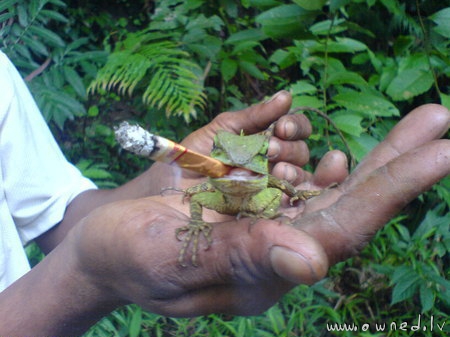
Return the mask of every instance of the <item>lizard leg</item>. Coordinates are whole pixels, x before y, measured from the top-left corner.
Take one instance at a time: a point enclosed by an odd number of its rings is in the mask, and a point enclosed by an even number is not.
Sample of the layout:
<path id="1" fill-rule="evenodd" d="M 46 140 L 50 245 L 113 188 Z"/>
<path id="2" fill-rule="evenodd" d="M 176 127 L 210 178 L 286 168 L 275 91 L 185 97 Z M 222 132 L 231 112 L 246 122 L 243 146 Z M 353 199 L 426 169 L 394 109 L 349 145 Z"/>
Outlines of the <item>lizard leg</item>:
<path id="1" fill-rule="evenodd" d="M 192 258 L 191 256 L 192 265 L 197 266 L 197 260 L 199 240 L 200 236 L 203 235 L 207 242 L 207 249 L 212 243 L 211 233 L 212 229 L 212 225 L 202 220 L 202 207 L 201 198 L 195 196 L 201 196 L 201 193 L 190 198 L 190 209 L 191 219 L 187 225 L 177 229 L 175 234 L 178 240 L 184 241 L 179 253 L 178 260 L 182 266 L 186 266 L 185 260 L 189 247 L 192 246 L 191 250 Z M 181 233 L 185 233 L 183 238 L 179 237 Z"/>
<path id="2" fill-rule="evenodd" d="M 177 229 L 176 234 L 177 239 L 184 242 L 180 250 L 178 258 L 179 263 L 183 266 L 186 266 L 185 260 L 188 249 L 191 244 L 192 246 L 191 252 L 192 256 L 191 259 L 192 265 L 197 266 L 197 258 L 198 252 L 199 238 L 202 234 L 207 242 L 208 248 L 212 243 L 211 234 L 212 228 L 211 224 L 207 223 L 202 220 L 191 220 L 188 225 Z M 184 238 L 180 238 L 180 233 L 185 232 Z"/>
<path id="3" fill-rule="evenodd" d="M 204 182 L 204 183 L 193 186 L 187 188 L 183 191 L 186 197 L 192 197 L 193 195 L 205 192 L 214 192 L 215 190 L 215 188 L 208 182 Z"/>
<path id="4" fill-rule="evenodd" d="M 276 178 L 275 176 L 269 175 L 269 182 L 267 186 L 277 188 L 290 197 L 290 203 L 292 206 L 295 201 L 300 200 L 304 201 L 313 197 L 321 194 L 321 190 L 298 190 L 291 184 L 287 181 Z"/>
<path id="5" fill-rule="evenodd" d="M 279 189 L 270 187 L 263 190 L 250 198 L 243 201 L 241 206 L 242 210 L 238 214 L 238 216 L 245 216 L 255 218 L 273 218 L 279 215 L 278 209 L 281 201 L 282 193 Z"/>

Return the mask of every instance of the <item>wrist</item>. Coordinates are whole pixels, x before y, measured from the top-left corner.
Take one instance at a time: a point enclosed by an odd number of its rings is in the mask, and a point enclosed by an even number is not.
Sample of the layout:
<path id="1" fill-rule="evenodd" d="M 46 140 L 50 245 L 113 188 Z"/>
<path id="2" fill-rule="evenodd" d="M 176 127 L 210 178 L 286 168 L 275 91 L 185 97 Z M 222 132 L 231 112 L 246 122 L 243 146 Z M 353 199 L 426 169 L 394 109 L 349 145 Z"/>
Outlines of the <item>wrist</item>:
<path id="1" fill-rule="evenodd" d="M 0 318 L 1 323 L 0 336 L 23 336 L 27 335 L 40 336 L 58 335 L 63 336 L 78 336 L 85 331 L 99 319 L 121 304 L 110 298 L 107 291 L 99 287 L 90 276 L 84 273 L 77 262 L 76 256 L 72 251 L 69 243 L 64 241 L 38 265 L 0 294 Z"/>

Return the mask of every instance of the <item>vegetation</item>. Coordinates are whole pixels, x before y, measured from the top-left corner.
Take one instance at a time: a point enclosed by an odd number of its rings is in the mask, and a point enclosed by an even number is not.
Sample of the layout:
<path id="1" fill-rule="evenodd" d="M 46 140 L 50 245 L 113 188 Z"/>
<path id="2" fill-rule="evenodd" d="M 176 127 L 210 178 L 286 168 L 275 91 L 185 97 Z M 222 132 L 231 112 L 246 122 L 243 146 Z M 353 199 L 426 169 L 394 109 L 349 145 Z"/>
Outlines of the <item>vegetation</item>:
<path id="1" fill-rule="evenodd" d="M 70 0 L 1 0 L 0 5 L 0 47 L 21 70 L 66 155 L 87 175 L 104 188 L 123 183 L 146 168 L 146 162 L 120 152 L 114 140 L 112 128 L 120 119 L 132 119 L 167 137 L 178 140 L 222 111 L 238 109 L 263 99 L 281 89 L 291 90 L 295 107 L 306 106 L 325 112 L 344 135 L 352 156 L 358 161 L 379 142 L 402 116 L 415 106 L 430 102 L 438 102 L 450 108 L 450 5 L 442 0 L 213 0 L 102 1 Z M 449 313 L 450 309 L 450 181 L 449 177 L 416 200 L 386 226 L 359 256 L 334 266 L 326 279 L 311 287 L 299 286 L 274 307 L 258 317 L 234 317 L 219 315 L 189 319 L 171 319 L 149 313 L 136 306 L 128 306 L 116 311 L 93 327 L 85 336 L 406 336 L 447 336 L 450 331 Z M 315 133 L 309 138 L 313 165 L 327 151 L 333 148 L 348 150 L 335 130 L 313 113 L 306 112 L 313 123 Z M 351 331 L 331 329 L 344 322 Z M 30 258 L 36 258 L 36 247 L 30 247 Z M 407 332 L 400 329 L 400 323 L 407 323 Z M 422 324 L 419 331 L 412 330 L 414 324 Z"/>

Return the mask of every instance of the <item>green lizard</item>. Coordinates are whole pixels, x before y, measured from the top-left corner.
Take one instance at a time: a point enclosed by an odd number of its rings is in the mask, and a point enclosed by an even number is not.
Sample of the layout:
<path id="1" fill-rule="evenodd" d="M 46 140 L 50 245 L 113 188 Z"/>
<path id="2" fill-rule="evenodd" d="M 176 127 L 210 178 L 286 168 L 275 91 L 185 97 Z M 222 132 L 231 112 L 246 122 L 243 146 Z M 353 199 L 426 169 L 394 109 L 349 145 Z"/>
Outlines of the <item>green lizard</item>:
<path id="1" fill-rule="evenodd" d="M 211 232 L 213 226 L 202 219 L 202 211 L 203 207 L 214 210 L 222 214 L 236 215 L 238 219 L 243 216 L 258 218 L 274 218 L 279 215 L 278 211 L 283 193 L 289 196 L 291 204 L 297 200 L 306 200 L 319 194 L 320 191 L 297 190 L 288 182 L 277 178 L 269 173 L 267 153 L 269 144 L 269 139 L 274 129 L 274 123 L 267 131 L 261 134 L 247 135 L 241 134 L 237 135 L 224 131 L 218 131 L 214 139 L 214 145 L 210 156 L 238 169 L 232 170 L 230 175 L 219 178 L 209 178 L 207 182 L 188 188 L 184 191 L 184 196 L 190 198 L 190 212 L 191 218 L 187 226 L 176 229 L 176 237 L 183 242 L 179 255 L 179 264 L 186 266 L 185 259 L 189 246 L 192 245 L 191 258 L 193 266 L 197 266 L 197 260 L 199 237 L 203 235 L 209 247 L 212 243 Z M 180 238 L 180 233 L 185 233 L 184 238 Z"/>

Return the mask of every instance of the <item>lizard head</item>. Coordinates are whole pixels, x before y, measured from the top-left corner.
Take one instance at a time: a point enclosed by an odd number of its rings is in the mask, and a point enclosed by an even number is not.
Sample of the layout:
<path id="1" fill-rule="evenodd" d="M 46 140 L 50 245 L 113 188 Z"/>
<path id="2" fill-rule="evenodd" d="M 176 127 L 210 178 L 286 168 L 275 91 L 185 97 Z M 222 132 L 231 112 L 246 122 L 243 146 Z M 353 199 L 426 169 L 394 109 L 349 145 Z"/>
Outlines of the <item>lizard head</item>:
<path id="1" fill-rule="evenodd" d="M 214 139 L 214 145 L 211 154 L 212 157 L 217 159 L 230 166 L 243 168 L 253 172 L 266 175 L 268 172 L 268 162 L 267 153 L 269 141 L 267 136 L 261 134 L 249 135 L 244 135 L 242 131 L 240 136 L 223 130 L 219 130 Z"/>

